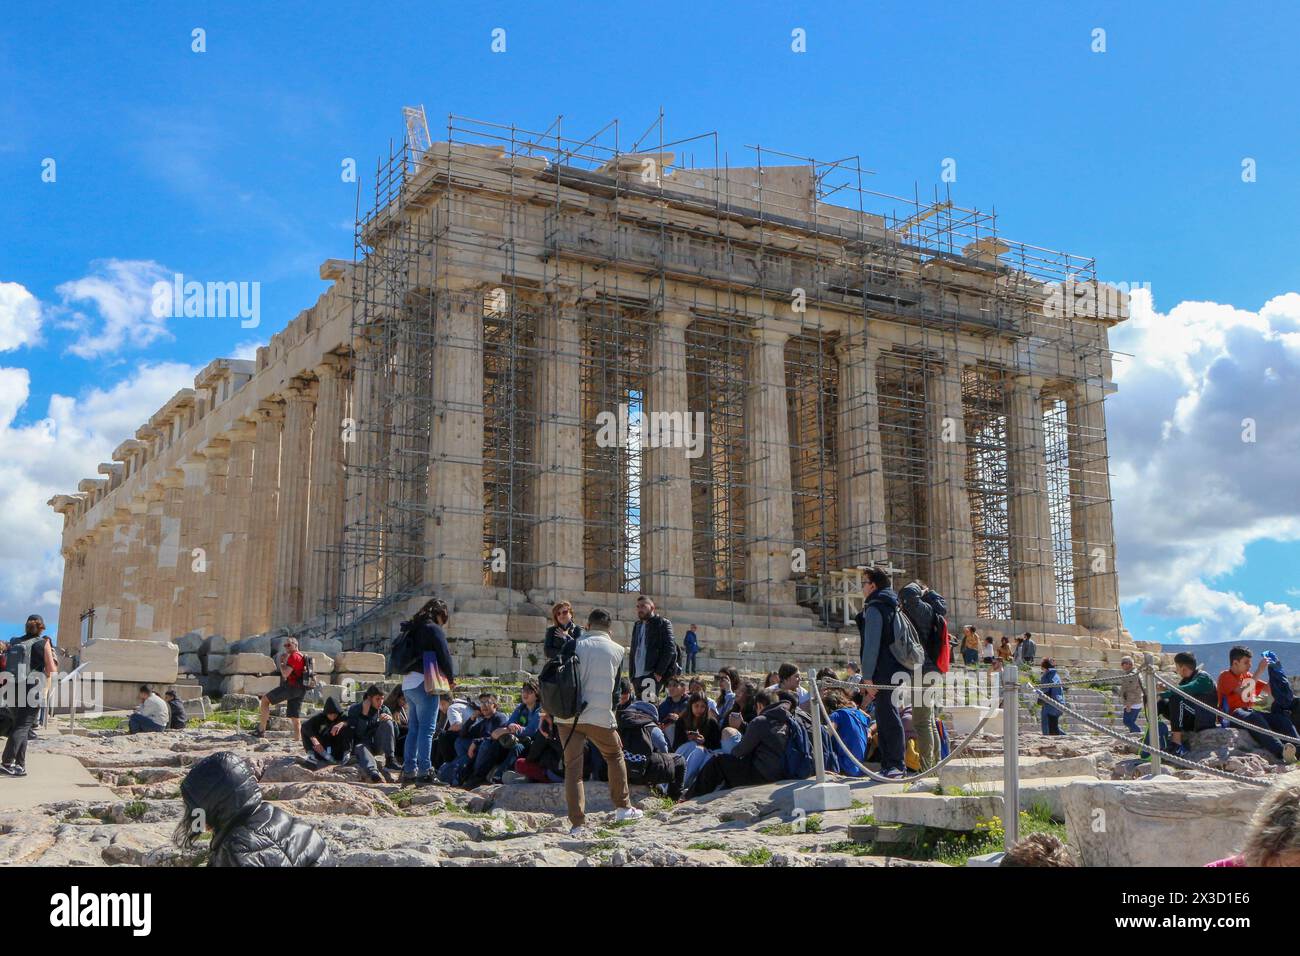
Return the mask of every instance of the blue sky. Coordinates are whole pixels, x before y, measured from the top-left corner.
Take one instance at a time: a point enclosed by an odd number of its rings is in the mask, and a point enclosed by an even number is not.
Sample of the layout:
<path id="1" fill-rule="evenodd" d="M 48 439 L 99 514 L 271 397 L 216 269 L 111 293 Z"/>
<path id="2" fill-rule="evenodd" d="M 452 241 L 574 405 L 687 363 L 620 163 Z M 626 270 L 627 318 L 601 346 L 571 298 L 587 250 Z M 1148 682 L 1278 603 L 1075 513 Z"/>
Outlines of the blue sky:
<path id="1" fill-rule="evenodd" d="M 1151 318 L 1140 344 L 1176 325 L 1186 344 L 1178 365 L 1184 390 L 1204 399 L 1211 369 L 1259 350 L 1295 360 L 1295 303 L 1264 307 L 1300 289 L 1294 224 L 1300 221 L 1300 126 L 1295 120 L 1300 71 L 1293 49 L 1300 17 L 1294 4 L 957 3 L 921 14 L 914 4 L 703 3 L 626 6 L 590 3 L 428 4 L 123 4 L 106 17 L 87 4 L 9 9 L 0 28 L 0 283 L 16 283 L 41 304 L 38 340 L 0 352 L 0 366 L 30 373 L 11 377 L 10 453 L 51 419 L 63 425 L 40 451 L 42 475 L 91 474 L 75 455 L 128 437 L 112 414 L 169 387 L 167 371 L 264 342 L 324 290 L 315 270 L 325 257 L 351 258 L 356 186 L 340 181 L 340 162 L 354 158 L 366 189 L 375 160 L 401 132 L 401 106 L 424 103 L 435 136 L 448 111 L 541 130 L 563 113 L 565 133 L 586 135 L 618 116 L 628 141 L 651 123 L 662 106 L 672 137 L 717 130 L 723 150 L 755 143 L 826 159 L 859 154 L 877 191 L 929 194 L 947 157 L 957 160 L 955 201 L 997 211 L 1004 236 L 1096 257 L 1101 278 L 1147 285 Z M 261 282 L 263 324 L 250 331 L 233 322 L 173 320 L 149 340 L 85 347 L 86 329 L 102 327 L 104 301 L 69 298 L 66 283 L 104 274 L 108 260 L 154 264 L 200 278 Z M 1296 518 L 1300 505 L 1284 495 L 1213 540 L 1214 559 L 1193 572 L 1208 588 L 1260 609 L 1267 600 L 1300 607 Z M 1175 639 L 1173 629 L 1211 620 L 1198 639 L 1223 639 L 1246 618 L 1228 615 L 1221 601 L 1171 597 L 1194 566 L 1188 554 L 1166 557 L 1173 578 L 1161 593 L 1161 564 L 1138 566 L 1125 590 L 1127 622 L 1137 637 Z M 31 555 L 11 544 L 0 623 L 50 591 L 50 559 L 40 575 L 20 565 Z M 0 538 L 57 548 L 57 523 L 6 504 Z M 1205 323 L 1232 342 L 1210 356 L 1200 346 Z M 1147 547 L 1121 533 L 1120 569 Z M 1172 415 L 1178 398 L 1166 388 L 1170 409 L 1131 410 L 1158 419 Z M 1234 318 L 1198 311 L 1196 302 L 1232 306 Z M 191 30 L 206 30 L 206 53 L 191 52 Z M 506 30 L 506 53 L 490 51 L 494 27 Z M 807 53 L 791 52 L 793 29 L 806 30 Z M 57 181 L 41 182 L 42 160 L 57 161 Z M 1241 181 L 1246 158 L 1254 160 L 1258 181 Z M 1105 52 L 1092 52 L 1096 29 L 1105 30 Z M 1282 387 L 1297 387 L 1286 365 Z"/>

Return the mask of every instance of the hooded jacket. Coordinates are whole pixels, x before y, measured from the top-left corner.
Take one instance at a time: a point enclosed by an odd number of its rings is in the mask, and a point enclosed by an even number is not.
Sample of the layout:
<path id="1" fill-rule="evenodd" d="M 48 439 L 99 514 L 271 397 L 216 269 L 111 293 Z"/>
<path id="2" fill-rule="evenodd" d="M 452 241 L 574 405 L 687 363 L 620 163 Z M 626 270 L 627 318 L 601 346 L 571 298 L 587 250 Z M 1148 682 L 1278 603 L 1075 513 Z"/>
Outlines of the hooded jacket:
<path id="1" fill-rule="evenodd" d="M 302 733 L 305 742 L 315 738 L 326 744 L 330 734 L 330 728 L 344 718 L 342 713 L 333 697 L 328 697 L 325 702 L 323 709 L 304 722 Z M 332 720 L 327 717 L 328 712 L 336 715 Z"/>
<path id="2" fill-rule="evenodd" d="M 892 682 L 892 676 L 902 669 L 889 648 L 893 635 L 892 629 L 893 619 L 899 608 L 898 594 L 891 589 L 881 589 L 873 593 L 862 610 L 855 617 L 861 638 L 860 655 L 862 674 L 872 684 L 888 684 Z"/>
<path id="3" fill-rule="evenodd" d="M 1039 687 L 1048 697 L 1057 702 L 1063 701 L 1064 693 L 1057 670 L 1053 668 L 1049 668 L 1042 671 Z M 1043 701 L 1043 712 L 1050 717 L 1060 717 L 1062 712 L 1059 708 Z"/>
<path id="4" fill-rule="evenodd" d="M 351 705 L 346 715 L 346 721 L 351 732 L 353 746 L 374 746 L 374 739 L 376 730 L 383 715 L 391 715 L 387 707 L 382 705 L 377 709 L 371 709 L 368 713 L 364 713 L 364 700 Z"/>
<path id="5" fill-rule="evenodd" d="M 264 802 L 258 783 L 247 763 L 233 753 L 221 752 L 206 757 L 194 766 L 181 785 L 181 793 L 189 807 L 203 811 L 207 824 L 213 832 L 208 866 L 304 867 L 330 865 L 327 845 L 311 826 L 296 820 L 283 810 Z"/>
<path id="6" fill-rule="evenodd" d="M 770 783 L 784 778 L 784 756 L 789 737 L 789 725 L 792 718 L 789 703 L 781 702 L 767 708 L 747 725 L 740 742 L 732 753 L 735 758 L 749 760 L 754 770 Z"/>
<path id="7" fill-rule="evenodd" d="M 904 612 L 911 621 L 925 652 L 925 658 L 922 668 L 922 673 L 937 672 L 938 639 L 940 635 L 936 629 L 936 613 L 934 608 L 921 597 L 923 593 L 919 584 L 909 582 L 898 594 L 900 604 Z"/>

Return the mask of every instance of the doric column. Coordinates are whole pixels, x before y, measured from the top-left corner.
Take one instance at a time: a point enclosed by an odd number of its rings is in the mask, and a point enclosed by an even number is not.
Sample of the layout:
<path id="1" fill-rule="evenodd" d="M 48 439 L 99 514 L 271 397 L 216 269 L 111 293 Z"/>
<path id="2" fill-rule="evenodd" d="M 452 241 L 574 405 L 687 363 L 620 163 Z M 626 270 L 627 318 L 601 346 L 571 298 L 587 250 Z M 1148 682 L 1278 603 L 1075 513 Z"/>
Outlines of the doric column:
<path id="1" fill-rule="evenodd" d="M 773 328 L 754 328 L 746 364 L 747 387 L 745 409 L 746 451 L 745 472 L 746 600 L 752 603 L 793 604 L 794 590 L 790 580 L 793 533 L 792 486 L 784 349 L 789 334 Z"/>
<path id="2" fill-rule="evenodd" d="M 160 607 L 164 602 L 163 586 L 159 557 L 161 545 L 165 489 L 160 485 L 155 485 L 142 492 L 144 512 L 141 518 L 141 564 L 144 569 L 136 615 L 135 629 L 138 636 L 145 640 L 161 640 L 166 639 L 159 633 Z"/>
<path id="3" fill-rule="evenodd" d="M 123 638 L 148 639 L 152 633 L 152 603 L 150 591 L 152 583 L 154 561 L 151 550 L 147 547 L 148 501 L 141 497 L 130 501 L 128 508 L 129 516 L 124 520 L 120 532 L 125 538 L 125 551 L 123 559 L 121 600 L 122 610 L 120 633 Z"/>
<path id="4" fill-rule="evenodd" d="M 477 287 L 438 292 L 435 312 L 432 363 L 432 417 L 424 555 L 426 587 L 434 589 L 447 585 L 482 585 L 484 568 L 483 441 L 483 296 Z"/>
<path id="5" fill-rule="evenodd" d="M 228 496 L 229 442 L 224 438 L 215 438 L 205 446 L 205 500 L 207 504 L 203 512 L 202 540 L 199 545 L 203 550 L 202 562 L 196 567 L 197 595 L 194 628 L 209 636 L 216 633 L 215 627 L 221 590 L 226 586 L 228 563 L 223 560 L 224 540 L 229 531 L 227 523 L 229 502 Z"/>
<path id="6" fill-rule="evenodd" d="M 79 580 L 78 554 L 77 549 L 66 547 L 61 549 L 61 554 L 64 560 L 64 568 L 60 596 L 59 614 L 56 633 L 58 645 L 74 654 L 79 644 Z"/>
<path id="7" fill-rule="evenodd" d="M 345 493 L 346 557 L 342 560 L 350 575 L 346 585 L 359 595 L 371 598 L 378 597 L 382 573 L 382 545 L 378 522 L 380 507 L 386 499 L 381 469 L 376 466 L 383 461 L 383 409 L 378 391 L 379 379 L 375 365 L 382 360 L 372 336 L 378 332 L 367 331 L 354 336 L 349 414 L 354 424 L 354 441 L 345 443 Z"/>
<path id="8" fill-rule="evenodd" d="M 252 477 L 256 430 L 251 422 L 239 422 L 236 428 L 224 435 L 230 443 L 225 498 L 220 507 L 222 513 L 219 562 L 220 566 L 220 581 L 213 631 L 230 642 L 242 639 L 245 599 L 245 583 L 249 570 L 251 523 Z"/>
<path id="9" fill-rule="evenodd" d="M 1033 376 L 1013 376 L 1007 380 L 1008 501 L 1011 560 L 1011 590 L 1013 617 L 1020 622 L 1055 623 L 1057 619 L 1054 562 L 1046 468 L 1042 380 Z"/>
<path id="10" fill-rule="evenodd" d="M 339 588 L 339 565 L 344 499 L 343 423 L 346 397 L 342 361 L 338 355 L 327 355 L 314 371 L 317 378 L 317 395 L 311 454 L 310 496 L 302 614 L 306 620 L 336 608 Z"/>
<path id="11" fill-rule="evenodd" d="M 689 312 L 662 311 L 651 334 L 644 397 L 645 427 L 642 447 L 641 548 L 640 564 L 643 590 L 657 596 L 695 597 L 695 588 L 692 547 L 692 521 L 690 460 L 687 456 L 687 429 L 695 428 L 689 408 L 686 356 L 686 330 L 692 318 Z M 784 396 L 784 368 L 781 364 L 781 388 Z M 788 461 L 788 440 L 784 443 Z"/>
<path id="12" fill-rule="evenodd" d="M 966 620 L 975 617 L 974 588 L 974 553 L 970 506 L 966 481 L 967 450 L 962 391 L 962 367 L 956 355 L 950 355 L 946 364 L 930 369 L 927 422 L 930 469 L 928 507 L 931 535 L 930 586 L 946 597 L 952 620 Z"/>
<path id="13" fill-rule="evenodd" d="M 1071 506 L 1072 546 L 1075 587 L 1076 623 L 1095 629 L 1119 629 L 1120 624 L 1116 573 L 1113 516 L 1108 467 L 1108 447 L 1104 403 L 1104 390 L 1100 384 L 1079 383 L 1066 398 Z"/>
<path id="14" fill-rule="evenodd" d="M 276 551 L 271 621 L 273 628 L 303 621 L 303 579 L 308 511 L 308 490 L 312 433 L 313 399 L 310 384 L 302 380 L 295 380 L 284 392 L 284 424 L 281 441 L 279 494 Z"/>
<path id="15" fill-rule="evenodd" d="M 254 413 L 255 432 L 249 527 L 248 570 L 244 578 L 243 612 L 240 638 L 265 633 L 271 626 L 271 610 L 275 578 L 279 496 L 280 492 L 280 456 L 282 408 L 279 404 L 271 403 L 260 406 Z"/>
<path id="16" fill-rule="evenodd" d="M 581 356 L 576 296 L 558 295 L 550 297 L 538 317 L 536 339 L 538 361 L 532 398 L 535 415 L 533 439 L 537 469 L 532 477 L 531 500 L 537 516 L 528 544 L 528 559 L 531 570 L 531 587 L 545 592 L 544 602 L 550 603 L 565 594 L 584 590 L 584 520 L 582 494 L 581 405 Z"/>
<path id="17" fill-rule="evenodd" d="M 207 580 L 196 570 L 204 564 L 197 561 L 199 556 L 195 549 L 206 549 L 210 523 L 210 502 L 206 501 L 207 475 L 207 463 L 201 455 L 196 455 L 180 463 L 183 476 L 179 547 L 176 564 L 176 601 L 172 620 L 173 638 L 196 628 L 202 588 Z"/>
<path id="18" fill-rule="evenodd" d="M 157 563 L 156 575 L 158 599 L 154 609 L 154 630 L 159 640 L 171 640 L 185 632 L 178 610 L 178 599 L 182 585 L 181 568 L 182 561 L 181 536 L 184 508 L 184 472 L 180 469 L 173 469 L 162 476 L 160 483 L 162 490 L 159 545 L 156 553 Z M 184 561 L 187 574 L 189 562 L 186 557 Z"/>
<path id="19" fill-rule="evenodd" d="M 844 568 L 887 561 L 887 522 L 878 409 L 877 362 L 881 349 L 880 340 L 847 333 L 837 343 L 836 352 L 839 370 L 837 424 L 837 442 L 839 547 Z"/>

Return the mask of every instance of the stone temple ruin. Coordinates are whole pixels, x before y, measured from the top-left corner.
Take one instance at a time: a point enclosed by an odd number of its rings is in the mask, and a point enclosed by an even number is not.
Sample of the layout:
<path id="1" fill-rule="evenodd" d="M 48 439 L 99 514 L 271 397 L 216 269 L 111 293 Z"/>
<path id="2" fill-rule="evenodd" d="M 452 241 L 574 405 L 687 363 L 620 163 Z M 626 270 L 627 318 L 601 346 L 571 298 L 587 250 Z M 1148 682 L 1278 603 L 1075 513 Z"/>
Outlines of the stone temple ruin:
<path id="1" fill-rule="evenodd" d="M 1097 283 L 1094 261 L 1000 238 L 994 217 L 941 200 L 926 204 L 867 191 L 857 159 L 825 163 L 754 148 L 749 165 L 730 166 L 712 135 L 665 143 L 661 123 L 624 150 L 616 123 L 585 141 L 452 117 L 443 140 L 431 144 L 422 111 L 409 111 L 407 137 L 377 169 L 373 205 L 358 218 L 353 261 L 327 260 L 320 273 L 332 286 L 249 361 L 215 360 L 119 446 L 97 476 L 49 502 L 65 518 L 59 644 L 123 679 L 159 679 L 141 642 L 172 642 L 189 631 L 234 640 L 280 628 L 336 637 L 349 650 L 383 650 L 399 621 L 431 594 L 452 602 L 454 651 L 462 672 L 512 670 L 539 647 L 550 603 L 561 597 L 616 613 L 616 639 L 628 639 L 637 592 L 651 593 L 670 618 L 702 626 L 702 665 L 843 662 L 857 637 L 845 624 L 864 564 L 880 562 L 949 596 L 954 624 L 976 623 L 985 635 L 1034 631 L 1043 655 L 1109 664 L 1134 648 L 1118 612 L 1104 398 L 1112 389 L 1108 329 L 1126 318 L 1126 298 Z"/>

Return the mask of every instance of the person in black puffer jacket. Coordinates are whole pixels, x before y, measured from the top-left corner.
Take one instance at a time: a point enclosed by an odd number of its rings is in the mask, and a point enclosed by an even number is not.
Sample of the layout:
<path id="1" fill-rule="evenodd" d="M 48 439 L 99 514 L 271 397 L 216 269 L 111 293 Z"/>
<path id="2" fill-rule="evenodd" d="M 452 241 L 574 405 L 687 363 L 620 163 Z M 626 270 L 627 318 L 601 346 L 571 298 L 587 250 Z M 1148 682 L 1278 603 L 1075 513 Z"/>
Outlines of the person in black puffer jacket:
<path id="1" fill-rule="evenodd" d="M 248 764 L 234 753 L 220 752 L 209 756 L 196 763 L 180 786 L 184 809 L 174 837 L 181 849 L 192 850 L 198 837 L 207 829 L 212 831 L 208 865 L 215 867 L 304 867 L 330 865 L 329 852 L 324 841 L 311 826 L 297 820 L 283 810 L 264 802 L 257 780 Z"/>

